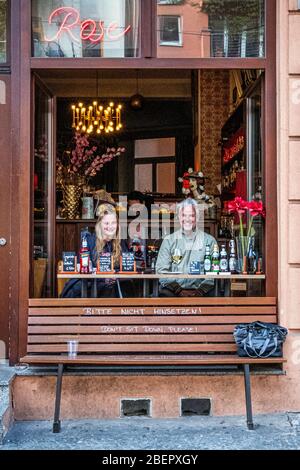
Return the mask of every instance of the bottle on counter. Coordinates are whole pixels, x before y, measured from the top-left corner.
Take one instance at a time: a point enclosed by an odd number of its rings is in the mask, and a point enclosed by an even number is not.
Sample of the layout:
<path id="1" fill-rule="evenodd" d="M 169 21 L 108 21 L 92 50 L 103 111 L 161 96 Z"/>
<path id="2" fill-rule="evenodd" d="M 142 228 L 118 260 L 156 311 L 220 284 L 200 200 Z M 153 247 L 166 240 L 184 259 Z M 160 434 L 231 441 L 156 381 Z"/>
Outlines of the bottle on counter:
<path id="1" fill-rule="evenodd" d="M 80 273 L 83 274 L 88 274 L 92 271 L 90 270 L 91 266 L 91 260 L 90 251 L 89 251 L 86 237 L 84 236 L 82 239 L 80 253 L 79 251 L 80 261 Z"/>
<path id="2" fill-rule="evenodd" d="M 211 272 L 212 268 L 212 263 L 210 251 L 210 247 L 208 243 L 206 246 L 204 262 L 204 272 L 205 274 Z"/>
<path id="3" fill-rule="evenodd" d="M 220 259 L 219 248 L 217 244 L 214 244 L 213 252 L 212 257 L 212 267 L 211 271 L 214 273 L 219 273 L 220 269 Z"/>
<path id="4" fill-rule="evenodd" d="M 235 243 L 234 239 L 231 239 L 229 243 L 230 250 L 229 259 L 229 271 L 232 273 L 230 274 L 235 274 L 237 271 L 237 261 L 235 247 Z"/>
<path id="5" fill-rule="evenodd" d="M 223 243 L 221 247 L 220 258 L 220 272 L 228 272 L 228 258 L 226 249 L 226 245 L 224 244 Z"/>
<path id="6" fill-rule="evenodd" d="M 257 270 L 257 260 L 256 253 L 254 247 L 254 237 L 250 237 L 249 248 L 247 263 L 248 264 L 247 268 L 248 274 L 255 274 Z"/>

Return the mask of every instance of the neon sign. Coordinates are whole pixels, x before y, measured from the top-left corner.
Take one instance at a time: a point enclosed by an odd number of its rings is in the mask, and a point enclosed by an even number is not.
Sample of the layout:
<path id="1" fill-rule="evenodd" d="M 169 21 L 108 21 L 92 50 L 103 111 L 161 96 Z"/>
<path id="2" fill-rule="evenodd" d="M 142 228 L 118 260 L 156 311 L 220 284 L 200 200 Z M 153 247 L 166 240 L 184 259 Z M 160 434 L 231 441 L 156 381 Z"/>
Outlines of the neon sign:
<path id="1" fill-rule="evenodd" d="M 72 7 L 61 7 L 54 10 L 50 15 L 48 21 L 49 25 L 59 25 L 59 28 L 55 35 L 51 37 L 45 37 L 45 41 L 55 41 L 63 35 L 63 33 L 68 33 L 73 41 L 79 42 L 83 41 L 89 41 L 95 44 L 101 42 L 105 38 L 111 41 L 116 41 L 126 35 L 131 29 L 131 25 L 123 28 L 116 22 L 114 21 L 105 26 L 104 21 L 100 20 L 97 22 L 92 19 L 87 19 L 83 21 L 80 20 L 80 14 L 78 10 Z M 116 32 L 121 29 L 123 29 L 121 32 Z"/>
<path id="2" fill-rule="evenodd" d="M 243 129 L 239 129 L 232 137 L 226 145 L 224 145 L 223 150 L 223 162 L 224 164 L 228 162 L 238 154 L 245 146 L 245 134 Z"/>

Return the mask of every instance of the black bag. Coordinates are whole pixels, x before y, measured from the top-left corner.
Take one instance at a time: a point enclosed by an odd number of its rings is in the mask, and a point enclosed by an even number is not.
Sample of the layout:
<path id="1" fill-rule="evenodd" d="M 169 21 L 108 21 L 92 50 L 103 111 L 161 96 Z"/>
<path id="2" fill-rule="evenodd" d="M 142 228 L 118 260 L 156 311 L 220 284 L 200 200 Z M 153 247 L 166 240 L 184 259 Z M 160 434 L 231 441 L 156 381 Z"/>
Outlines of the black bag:
<path id="1" fill-rule="evenodd" d="M 241 357 L 261 358 L 274 357 L 282 357 L 282 345 L 285 340 L 288 333 L 287 329 L 279 325 L 257 321 L 252 323 L 239 324 L 235 326 L 233 334 L 238 348 L 238 355 Z"/>

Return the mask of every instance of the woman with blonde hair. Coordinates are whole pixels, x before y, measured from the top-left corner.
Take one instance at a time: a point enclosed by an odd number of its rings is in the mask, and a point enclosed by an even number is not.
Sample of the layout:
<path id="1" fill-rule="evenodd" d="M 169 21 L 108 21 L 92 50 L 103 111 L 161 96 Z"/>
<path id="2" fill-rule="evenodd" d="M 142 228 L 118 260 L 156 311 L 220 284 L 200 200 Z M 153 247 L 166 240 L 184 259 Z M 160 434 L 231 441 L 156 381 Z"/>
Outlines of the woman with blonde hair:
<path id="1" fill-rule="evenodd" d="M 97 255 L 106 252 L 111 252 L 114 262 L 114 266 L 118 266 L 121 253 L 121 251 L 128 251 L 128 247 L 123 244 L 124 246 L 121 247 L 122 243 L 120 242 L 119 235 L 119 227 L 118 220 L 115 208 L 112 204 L 105 204 L 101 204 L 98 209 L 98 220 L 95 227 L 95 249 L 92 250 L 93 256 L 96 256 L 96 258 L 93 262 L 97 263 Z"/>
<path id="2" fill-rule="evenodd" d="M 95 233 L 86 232 L 82 235 L 86 238 L 88 247 L 91 255 L 91 259 L 93 267 L 96 268 L 99 255 L 105 253 L 111 253 L 114 264 L 114 269 L 118 271 L 121 253 L 129 251 L 126 240 L 120 240 L 118 219 L 115 206 L 109 203 L 103 203 L 98 208 L 98 219 L 95 228 Z M 107 279 L 97 279 L 97 289 L 98 297 L 117 297 L 118 293 L 115 280 Z M 61 296 L 64 297 L 81 297 L 81 280 L 76 279 L 68 281 L 65 286 Z M 122 283 L 124 288 L 128 290 L 129 285 Z"/>

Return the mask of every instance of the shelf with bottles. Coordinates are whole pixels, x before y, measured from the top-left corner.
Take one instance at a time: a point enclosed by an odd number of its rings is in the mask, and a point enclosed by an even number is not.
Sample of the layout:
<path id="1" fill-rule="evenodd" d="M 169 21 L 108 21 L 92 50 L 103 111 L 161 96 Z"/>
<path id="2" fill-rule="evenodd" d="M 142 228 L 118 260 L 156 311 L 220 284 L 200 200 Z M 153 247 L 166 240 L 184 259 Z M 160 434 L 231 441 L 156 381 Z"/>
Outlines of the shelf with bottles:
<path id="1" fill-rule="evenodd" d="M 210 245 L 206 246 L 204 262 L 204 273 L 207 274 L 211 273 L 218 274 L 220 273 L 225 274 L 244 274 L 259 275 L 263 274 L 263 260 L 256 250 L 254 243 L 254 237 L 250 237 L 249 244 L 246 255 L 242 256 L 240 247 L 234 237 L 229 240 L 223 239 L 214 244 L 212 254 Z"/>

